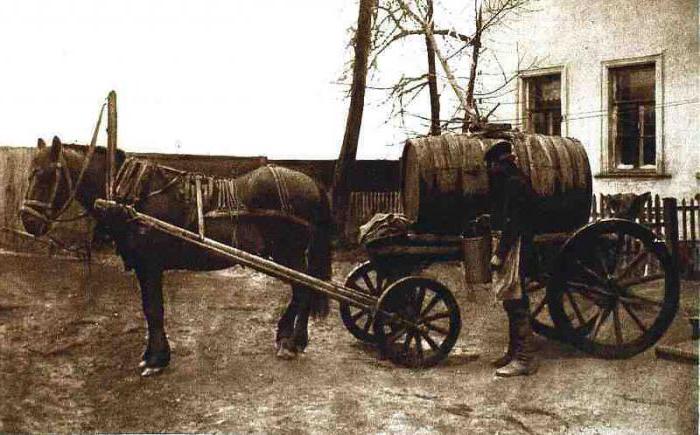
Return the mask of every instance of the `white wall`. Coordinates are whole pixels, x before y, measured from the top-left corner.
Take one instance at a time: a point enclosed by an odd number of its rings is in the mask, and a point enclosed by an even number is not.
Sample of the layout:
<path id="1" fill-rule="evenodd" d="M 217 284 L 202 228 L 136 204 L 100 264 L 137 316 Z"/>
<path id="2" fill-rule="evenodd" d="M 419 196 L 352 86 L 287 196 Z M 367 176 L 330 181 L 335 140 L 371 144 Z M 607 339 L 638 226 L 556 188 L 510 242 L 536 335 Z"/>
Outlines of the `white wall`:
<path id="1" fill-rule="evenodd" d="M 513 24 L 513 32 L 501 36 L 518 41 L 519 53 L 527 53 L 526 59 L 538 58 L 537 67 L 563 66 L 568 105 L 562 109 L 567 118 L 562 128 L 562 134 L 578 138 L 586 145 L 594 175 L 600 171 L 603 134 L 602 130 L 605 107 L 601 105 L 602 81 L 602 62 L 661 54 L 663 61 L 663 102 L 656 102 L 663 105 L 663 141 L 666 173 L 672 177 L 664 179 L 620 178 L 594 178 L 594 191 L 603 193 L 652 191 L 667 196 L 690 197 L 700 192 L 700 181 L 696 175 L 700 170 L 700 89 L 698 78 L 700 67 L 698 39 L 698 2 L 694 0 L 589 0 L 584 2 L 572 0 L 543 0 L 537 3 L 538 11 L 524 16 Z M 499 118 L 510 120 L 517 119 L 517 92 L 511 92 L 504 100 L 504 105 L 496 113 Z M 509 59 L 509 65 L 514 68 L 514 59 Z"/>

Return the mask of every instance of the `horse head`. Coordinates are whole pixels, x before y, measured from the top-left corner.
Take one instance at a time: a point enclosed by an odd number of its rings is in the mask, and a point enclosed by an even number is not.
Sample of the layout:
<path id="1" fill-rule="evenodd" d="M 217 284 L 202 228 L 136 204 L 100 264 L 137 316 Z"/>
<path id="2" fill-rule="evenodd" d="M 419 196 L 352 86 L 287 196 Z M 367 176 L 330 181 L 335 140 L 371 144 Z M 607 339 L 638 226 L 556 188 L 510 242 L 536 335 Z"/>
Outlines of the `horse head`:
<path id="1" fill-rule="evenodd" d="M 74 199 L 79 201 L 86 210 L 90 211 L 95 199 L 105 196 L 106 153 L 104 148 L 92 148 L 82 145 L 64 145 L 59 138 L 55 136 L 49 148 L 42 139 L 38 139 L 38 151 L 32 161 L 29 174 L 29 185 L 19 214 L 25 229 L 30 233 L 37 236 L 45 234 L 53 223 L 61 221 L 61 216 L 69 207 Z M 116 160 L 117 170 L 125 157 L 123 151 L 117 150 Z"/>
<path id="2" fill-rule="evenodd" d="M 51 147 L 47 147 L 43 139 L 38 139 L 38 151 L 31 163 L 29 175 L 29 185 L 20 212 L 20 216 L 25 229 L 30 233 L 37 236 L 45 234 L 53 221 L 57 218 L 60 212 L 67 207 L 73 186 L 73 180 L 64 153 L 64 147 L 59 138 L 54 136 Z"/>

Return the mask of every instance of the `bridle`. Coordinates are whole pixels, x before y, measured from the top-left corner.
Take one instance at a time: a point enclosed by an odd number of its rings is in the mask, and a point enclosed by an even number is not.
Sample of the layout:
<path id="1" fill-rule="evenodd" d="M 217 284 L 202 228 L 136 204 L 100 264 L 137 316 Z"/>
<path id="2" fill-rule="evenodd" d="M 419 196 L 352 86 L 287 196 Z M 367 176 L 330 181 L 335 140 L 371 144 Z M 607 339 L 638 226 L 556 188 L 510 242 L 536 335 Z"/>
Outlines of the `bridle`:
<path id="1" fill-rule="evenodd" d="M 54 170 L 54 176 L 48 201 L 42 201 L 25 198 L 20 209 L 20 214 L 28 214 L 40 220 L 49 227 L 52 223 L 74 221 L 87 216 L 87 211 L 75 217 L 62 219 L 61 217 L 70 207 L 77 194 L 87 169 L 91 163 L 96 147 L 96 141 L 104 109 L 107 103 L 103 103 L 89 148 L 83 160 L 80 172 L 75 182 L 73 180 L 65 158 L 63 145 L 61 147 L 57 160 L 49 165 L 47 169 Z M 59 209 L 56 202 L 62 179 L 67 183 L 68 198 Z M 30 175 L 27 196 L 31 194 L 36 183 L 40 168 L 35 168 Z"/>

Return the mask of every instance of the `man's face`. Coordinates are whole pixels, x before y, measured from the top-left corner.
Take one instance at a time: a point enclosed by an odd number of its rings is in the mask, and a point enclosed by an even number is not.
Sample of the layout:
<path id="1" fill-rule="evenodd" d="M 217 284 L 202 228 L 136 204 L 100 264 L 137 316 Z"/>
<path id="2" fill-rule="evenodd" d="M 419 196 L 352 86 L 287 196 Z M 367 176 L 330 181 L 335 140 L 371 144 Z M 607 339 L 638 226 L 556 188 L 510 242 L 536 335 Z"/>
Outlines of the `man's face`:
<path id="1" fill-rule="evenodd" d="M 502 173 L 503 171 L 503 166 L 501 161 L 499 160 L 493 160 L 489 162 L 487 162 L 487 172 L 490 177 L 494 177 Z"/>

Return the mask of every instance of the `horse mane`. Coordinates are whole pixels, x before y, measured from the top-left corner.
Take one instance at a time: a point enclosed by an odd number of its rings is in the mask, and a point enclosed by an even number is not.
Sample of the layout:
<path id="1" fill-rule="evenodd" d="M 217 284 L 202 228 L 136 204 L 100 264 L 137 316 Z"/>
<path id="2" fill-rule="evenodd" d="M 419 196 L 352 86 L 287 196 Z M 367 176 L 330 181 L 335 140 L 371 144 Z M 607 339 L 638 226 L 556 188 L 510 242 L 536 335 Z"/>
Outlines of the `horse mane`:
<path id="1" fill-rule="evenodd" d="M 69 144 L 63 144 L 64 147 L 81 153 L 85 153 L 89 147 L 86 145 L 74 143 Z M 115 153 L 115 159 L 117 166 L 121 166 L 127 158 L 126 154 L 127 153 L 120 149 L 117 149 Z M 106 147 L 102 146 L 95 146 L 95 154 L 106 156 L 107 152 Z"/>

